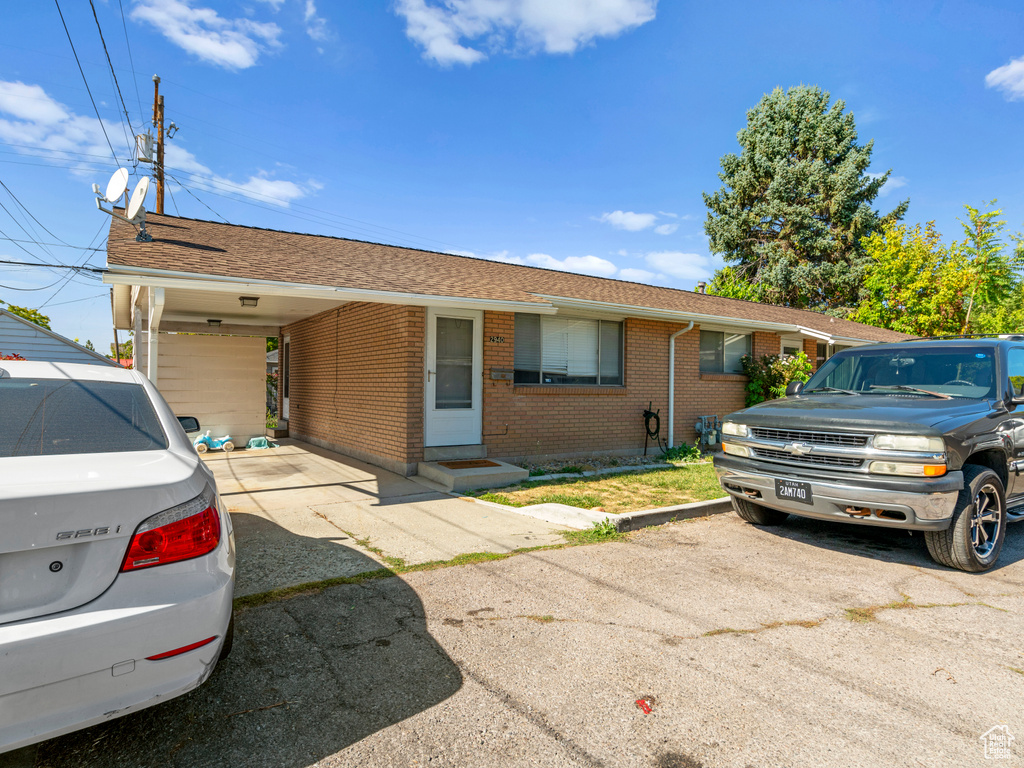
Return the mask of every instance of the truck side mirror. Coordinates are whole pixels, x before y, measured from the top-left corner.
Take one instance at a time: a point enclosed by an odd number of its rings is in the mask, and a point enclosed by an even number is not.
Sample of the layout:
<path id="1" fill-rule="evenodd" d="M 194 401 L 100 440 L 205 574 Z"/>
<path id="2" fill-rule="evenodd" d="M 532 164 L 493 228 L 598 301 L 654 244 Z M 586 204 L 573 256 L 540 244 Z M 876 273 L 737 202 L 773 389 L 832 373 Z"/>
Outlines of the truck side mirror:
<path id="1" fill-rule="evenodd" d="M 785 393 L 786 397 L 799 395 L 803 390 L 804 386 L 804 382 L 797 380 L 795 380 L 788 383 Z"/>
<path id="2" fill-rule="evenodd" d="M 187 433 L 199 432 L 201 428 L 197 418 L 184 416 L 179 416 L 178 419 L 183 429 Z"/>

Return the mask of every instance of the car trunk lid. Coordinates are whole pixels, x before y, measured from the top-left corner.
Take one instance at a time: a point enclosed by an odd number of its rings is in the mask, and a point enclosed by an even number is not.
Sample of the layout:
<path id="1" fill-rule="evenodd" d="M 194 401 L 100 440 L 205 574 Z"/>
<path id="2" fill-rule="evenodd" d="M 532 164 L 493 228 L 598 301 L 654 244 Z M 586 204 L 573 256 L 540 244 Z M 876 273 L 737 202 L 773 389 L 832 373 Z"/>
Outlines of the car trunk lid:
<path id="1" fill-rule="evenodd" d="M 78 607 L 102 594 L 118 575 L 129 541 L 138 524 L 150 516 L 200 495 L 209 481 L 198 456 L 171 450 L 2 458 L 4 482 L 0 485 L 0 611 L 0 624 L 42 616 Z"/>

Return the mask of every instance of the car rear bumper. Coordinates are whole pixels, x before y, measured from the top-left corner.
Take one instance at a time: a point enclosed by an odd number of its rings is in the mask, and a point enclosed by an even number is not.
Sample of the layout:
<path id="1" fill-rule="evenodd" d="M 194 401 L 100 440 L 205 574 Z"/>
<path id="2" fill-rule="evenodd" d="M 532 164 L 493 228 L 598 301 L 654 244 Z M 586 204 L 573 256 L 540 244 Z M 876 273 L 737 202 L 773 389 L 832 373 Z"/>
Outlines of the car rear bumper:
<path id="1" fill-rule="evenodd" d="M 731 495 L 770 508 L 804 517 L 876 526 L 915 530 L 944 530 L 948 528 L 962 483 L 962 472 L 950 472 L 939 482 L 908 479 L 896 488 L 891 480 L 884 481 L 885 487 L 873 487 L 865 477 L 860 484 L 771 470 L 759 466 L 750 466 L 752 462 L 725 456 L 715 456 L 714 463 L 719 481 L 725 491 Z M 812 503 L 808 504 L 776 495 L 776 483 L 779 479 L 807 483 L 810 487 Z"/>
<path id="2" fill-rule="evenodd" d="M 122 716 L 182 694 L 202 684 L 213 672 L 231 615 L 234 586 L 234 546 L 229 534 L 215 551 L 201 558 L 120 575 L 103 595 L 78 609 L 23 622 L 0 625 L 0 753 Z M 153 662 L 147 658 L 212 637 L 216 639 L 198 649 Z"/>

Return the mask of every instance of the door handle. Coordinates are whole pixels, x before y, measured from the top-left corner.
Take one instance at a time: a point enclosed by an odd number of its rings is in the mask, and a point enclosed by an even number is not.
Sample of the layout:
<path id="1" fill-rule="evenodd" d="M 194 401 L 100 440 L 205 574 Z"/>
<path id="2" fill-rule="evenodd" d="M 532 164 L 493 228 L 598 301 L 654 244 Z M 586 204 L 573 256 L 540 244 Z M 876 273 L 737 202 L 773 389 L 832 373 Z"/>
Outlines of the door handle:
<path id="1" fill-rule="evenodd" d="M 431 380 L 431 375 L 436 375 L 436 371 L 427 370 L 428 380 L 428 384 Z"/>

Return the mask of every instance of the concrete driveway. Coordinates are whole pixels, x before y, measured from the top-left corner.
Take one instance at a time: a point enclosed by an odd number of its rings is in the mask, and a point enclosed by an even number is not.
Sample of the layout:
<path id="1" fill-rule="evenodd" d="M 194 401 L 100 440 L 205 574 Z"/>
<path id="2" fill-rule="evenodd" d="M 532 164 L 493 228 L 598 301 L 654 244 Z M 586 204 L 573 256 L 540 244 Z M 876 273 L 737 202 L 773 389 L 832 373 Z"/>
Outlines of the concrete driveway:
<path id="1" fill-rule="evenodd" d="M 208 453 L 203 457 L 216 475 L 219 492 L 234 521 L 238 549 L 237 594 L 242 595 L 367 571 L 366 558 L 377 561 L 369 569 L 400 562 L 410 564 L 449 559 L 460 554 L 480 552 L 507 552 L 521 548 L 560 542 L 561 527 L 487 505 L 451 496 L 428 481 L 413 480 L 308 444 L 284 440 L 277 449 Z"/>
<path id="2" fill-rule="evenodd" d="M 778 529 L 758 529 L 728 513 L 641 532 L 622 542 L 526 553 L 496 562 L 434 570 L 314 591 L 240 612 L 234 653 L 202 688 L 163 705 L 40 745 L 21 764 L 64 767 L 207 766 L 642 766 L 646 768 L 746 768 L 750 766 L 984 766 L 1021 764 L 1019 740 L 1005 760 L 986 759 L 984 734 L 1024 736 L 1024 526 L 1011 527 L 999 568 L 977 576 L 932 565 L 918 536 L 792 518 Z M 353 551 L 354 567 L 375 568 L 376 562 Z"/>

